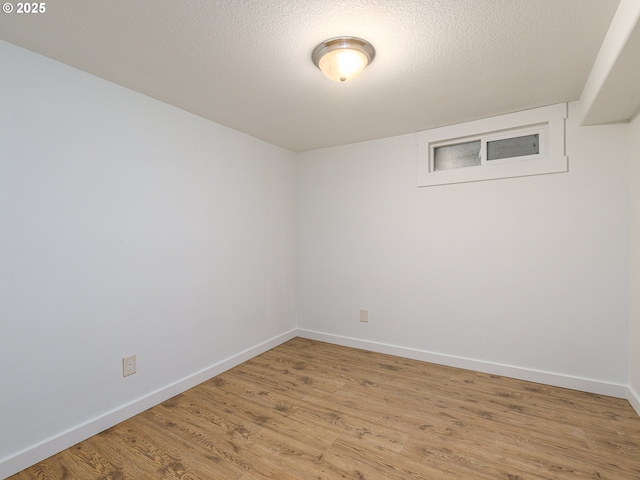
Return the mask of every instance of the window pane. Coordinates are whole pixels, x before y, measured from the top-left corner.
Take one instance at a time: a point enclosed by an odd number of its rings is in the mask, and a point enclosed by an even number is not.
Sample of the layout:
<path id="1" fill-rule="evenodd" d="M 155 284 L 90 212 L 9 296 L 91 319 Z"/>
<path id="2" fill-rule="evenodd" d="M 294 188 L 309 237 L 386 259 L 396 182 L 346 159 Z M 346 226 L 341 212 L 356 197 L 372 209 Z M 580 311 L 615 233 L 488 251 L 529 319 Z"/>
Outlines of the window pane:
<path id="1" fill-rule="evenodd" d="M 481 142 L 479 140 L 470 142 L 444 146 L 434 148 L 434 171 L 464 167 L 477 166 L 481 165 L 480 154 Z"/>
<path id="2" fill-rule="evenodd" d="M 539 153 L 539 134 L 535 134 L 524 136 L 511 138 L 492 141 L 487 142 L 487 160 L 495 160 L 530 155 L 534 155 Z"/>

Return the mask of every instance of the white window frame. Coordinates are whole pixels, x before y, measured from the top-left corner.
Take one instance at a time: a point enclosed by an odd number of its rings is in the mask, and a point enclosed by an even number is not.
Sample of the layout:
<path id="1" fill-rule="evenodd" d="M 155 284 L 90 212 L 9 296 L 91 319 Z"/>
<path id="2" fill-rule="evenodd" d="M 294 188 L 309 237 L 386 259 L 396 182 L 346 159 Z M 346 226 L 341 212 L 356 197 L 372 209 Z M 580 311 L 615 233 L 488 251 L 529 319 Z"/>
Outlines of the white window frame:
<path id="1" fill-rule="evenodd" d="M 418 153 L 418 187 L 441 185 L 556 173 L 568 172 L 568 159 L 565 153 L 565 120 L 567 116 L 567 104 L 563 103 L 520 112 L 425 131 L 417 133 Z M 435 148 L 447 145 L 469 142 L 481 139 L 481 165 L 435 171 L 433 161 Z M 486 160 L 486 142 L 534 134 L 539 134 L 540 147 L 538 154 L 493 160 Z"/>

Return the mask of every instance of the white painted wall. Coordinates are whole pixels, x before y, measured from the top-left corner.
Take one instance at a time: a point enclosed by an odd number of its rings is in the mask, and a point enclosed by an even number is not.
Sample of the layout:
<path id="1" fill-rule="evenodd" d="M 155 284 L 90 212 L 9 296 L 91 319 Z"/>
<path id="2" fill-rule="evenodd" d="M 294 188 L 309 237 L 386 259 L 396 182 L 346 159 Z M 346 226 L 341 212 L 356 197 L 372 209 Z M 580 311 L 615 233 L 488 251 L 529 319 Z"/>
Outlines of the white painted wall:
<path id="1" fill-rule="evenodd" d="M 0 41 L 0 338 L 0 478 L 24 464 L 12 461 L 22 453 L 67 431 L 75 429 L 147 397 L 156 400 L 182 380 L 212 372 L 211 367 L 294 332 L 296 324 L 297 270 L 297 168 L 294 154 Z M 138 374 L 123 380 L 121 357 L 137 353 Z"/>
<path id="2" fill-rule="evenodd" d="M 630 160 L 629 182 L 630 198 L 630 284 L 629 290 L 630 306 L 629 345 L 629 375 L 630 395 L 629 399 L 636 410 L 640 415 L 640 114 L 630 124 L 629 138 L 630 148 L 629 156 Z"/>
<path id="3" fill-rule="evenodd" d="M 628 124 L 580 128 L 578 105 L 570 104 L 566 134 L 570 173 L 431 187 L 416 188 L 417 153 L 414 134 L 300 154 L 299 219 L 299 328 L 308 335 L 366 347 L 393 346 L 412 352 L 435 354 L 420 357 L 476 368 L 499 365 L 504 372 L 525 377 L 527 372 L 547 373 L 560 378 L 559 383 L 626 396 L 628 339 L 628 205 L 627 184 Z M 369 324 L 359 323 L 359 308 L 369 308 Z"/>

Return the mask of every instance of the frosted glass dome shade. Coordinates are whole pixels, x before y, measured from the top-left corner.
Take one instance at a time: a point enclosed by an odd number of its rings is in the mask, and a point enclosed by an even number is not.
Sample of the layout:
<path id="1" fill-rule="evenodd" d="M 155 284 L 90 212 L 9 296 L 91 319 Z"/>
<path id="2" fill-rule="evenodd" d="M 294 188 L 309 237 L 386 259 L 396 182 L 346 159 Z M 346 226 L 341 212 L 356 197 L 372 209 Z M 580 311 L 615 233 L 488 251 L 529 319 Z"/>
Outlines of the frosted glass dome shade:
<path id="1" fill-rule="evenodd" d="M 329 79 L 339 82 L 344 82 L 352 79 L 359 75 L 364 69 L 373 59 L 375 55 L 375 51 L 372 45 L 364 40 L 353 37 L 339 37 L 328 40 L 317 46 L 312 55 L 312 59 L 318 67 Z"/>

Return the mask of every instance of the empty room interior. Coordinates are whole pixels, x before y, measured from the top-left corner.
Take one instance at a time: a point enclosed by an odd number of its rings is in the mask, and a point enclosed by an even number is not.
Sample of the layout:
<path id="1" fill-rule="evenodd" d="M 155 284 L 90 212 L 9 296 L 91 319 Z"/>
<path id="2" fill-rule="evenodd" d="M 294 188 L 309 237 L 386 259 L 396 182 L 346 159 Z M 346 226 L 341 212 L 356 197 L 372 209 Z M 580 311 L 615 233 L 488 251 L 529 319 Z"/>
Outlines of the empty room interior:
<path id="1" fill-rule="evenodd" d="M 454 0 L 288 1 L 62 0 L 24 4 L 10 0 L 0 15 L 0 477 L 40 478 L 415 479 L 640 478 L 640 2 L 636 0 Z M 172 412 L 196 411 L 203 425 L 188 423 L 195 447 L 178 436 L 179 420 L 167 418 L 162 429 L 176 443 L 148 448 L 187 449 L 168 460 L 158 452 L 153 460 L 123 460 L 136 420 L 150 425 Z M 346 73 L 327 64 L 342 53 L 355 52 L 362 68 Z M 122 446 L 97 447 L 102 434 L 108 443 L 122 434 Z M 230 405 L 249 405 L 233 414 Z"/>

